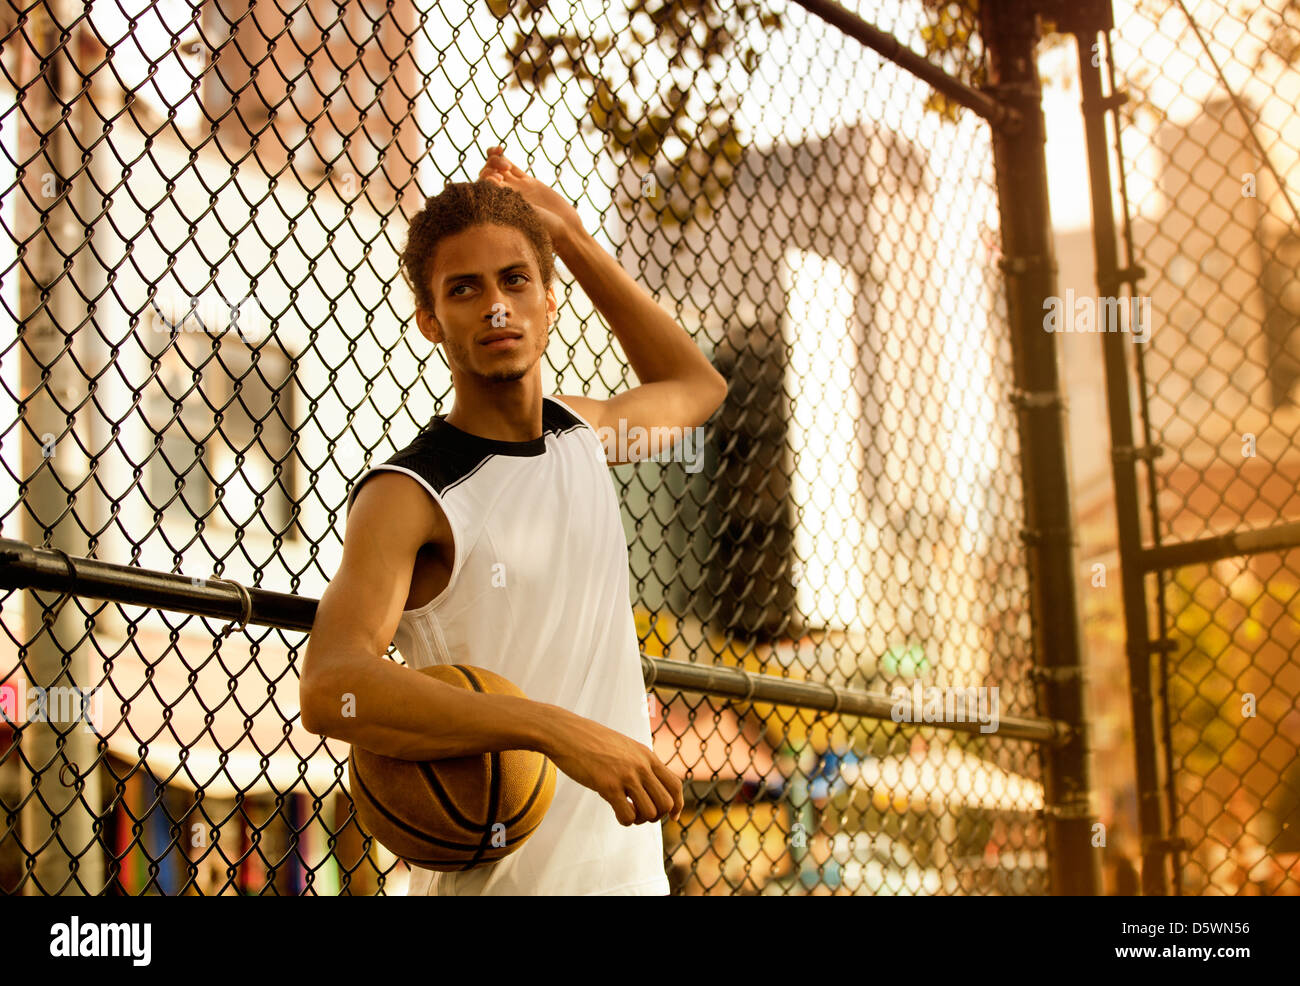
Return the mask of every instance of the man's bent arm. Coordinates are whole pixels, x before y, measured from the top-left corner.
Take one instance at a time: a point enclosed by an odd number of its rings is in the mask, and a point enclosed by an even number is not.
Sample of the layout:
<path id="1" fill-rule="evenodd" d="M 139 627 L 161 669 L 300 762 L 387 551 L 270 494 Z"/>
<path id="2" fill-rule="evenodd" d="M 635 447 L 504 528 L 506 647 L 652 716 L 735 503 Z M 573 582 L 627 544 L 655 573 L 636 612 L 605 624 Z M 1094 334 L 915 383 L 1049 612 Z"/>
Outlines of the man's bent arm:
<path id="1" fill-rule="evenodd" d="M 555 732 L 568 712 L 560 707 L 515 696 L 477 692 L 447 684 L 358 648 L 355 653 L 330 655 L 330 663 L 338 670 L 323 673 L 304 696 L 301 712 L 303 727 L 309 732 L 334 738 L 391 757 L 410 760 L 441 759 L 509 749 L 532 749 L 551 755 Z"/>
<path id="2" fill-rule="evenodd" d="M 643 384 L 670 381 L 692 381 L 698 383 L 706 396 L 717 395 L 717 399 L 709 408 L 710 414 L 725 396 L 727 384 L 685 329 L 583 228 L 575 226 L 554 239 L 556 253 L 572 273 L 619 340 L 638 379 Z"/>
<path id="3" fill-rule="evenodd" d="M 604 401 L 575 396 L 570 405 L 600 431 L 614 427 L 621 434 L 634 428 L 695 428 L 706 422 L 726 400 L 727 380 L 716 370 L 685 329 L 587 232 L 576 209 L 563 195 L 541 183 L 504 157 L 502 144 L 491 147 L 480 178 L 517 190 L 539 213 L 558 256 L 579 283 L 622 346 L 640 384 Z M 621 457 L 609 461 L 632 461 Z"/>

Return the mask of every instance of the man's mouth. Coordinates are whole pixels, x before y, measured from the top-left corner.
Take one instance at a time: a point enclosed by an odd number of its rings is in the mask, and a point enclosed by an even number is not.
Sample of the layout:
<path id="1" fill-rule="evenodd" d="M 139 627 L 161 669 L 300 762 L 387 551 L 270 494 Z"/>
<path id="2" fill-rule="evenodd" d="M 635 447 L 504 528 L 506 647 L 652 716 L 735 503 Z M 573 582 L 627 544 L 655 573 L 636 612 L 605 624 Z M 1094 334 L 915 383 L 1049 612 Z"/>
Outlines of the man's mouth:
<path id="1" fill-rule="evenodd" d="M 480 344 L 489 349 L 498 350 L 508 349 L 517 344 L 522 339 L 522 334 L 515 332 L 498 332 L 489 334 L 480 340 Z"/>

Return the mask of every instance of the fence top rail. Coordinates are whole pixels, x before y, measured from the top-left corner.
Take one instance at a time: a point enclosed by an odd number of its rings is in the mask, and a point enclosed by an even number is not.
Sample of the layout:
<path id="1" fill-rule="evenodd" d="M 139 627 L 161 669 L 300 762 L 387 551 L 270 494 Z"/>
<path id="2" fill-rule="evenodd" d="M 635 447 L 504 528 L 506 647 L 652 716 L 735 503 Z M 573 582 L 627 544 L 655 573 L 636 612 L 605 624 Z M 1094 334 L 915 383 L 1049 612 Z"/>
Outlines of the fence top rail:
<path id="1" fill-rule="evenodd" d="M 1023 118 L 1020 112 L 997 99 L 962 82 L 900 43 L 896 37 L 878 28 L 831 0 L 793 0 L 800 6 L 928 84 L 943 95 L 974 112 L 994 126 L 1014 129 L 1020 126 Z"/>

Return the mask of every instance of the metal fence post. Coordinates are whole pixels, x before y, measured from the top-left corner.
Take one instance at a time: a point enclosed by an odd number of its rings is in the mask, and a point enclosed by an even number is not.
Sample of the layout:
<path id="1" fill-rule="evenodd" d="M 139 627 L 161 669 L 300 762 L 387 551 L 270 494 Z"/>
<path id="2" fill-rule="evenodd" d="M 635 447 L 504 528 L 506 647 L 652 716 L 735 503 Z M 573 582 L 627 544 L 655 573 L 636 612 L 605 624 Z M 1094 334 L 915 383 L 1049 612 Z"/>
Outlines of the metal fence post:
<path id="1" fill-rule="evenodd" d="M 1125 339 L 1114 333 L 1100 334 L 1106 379 L 1120 563 L 1137 779 L 1138 810 L 1142 836 L 1141 878 L 1144 895 L 1168 894 L 1152 689 L 1152 658 L 1143 567 L 1134 435 Z M 1119 268 L 1104 114 L 1121 102 L 1119 93 L 1103 99 L 1100 67 L 1084 56 L 1098 36 L 1097 30 L 1076 33 L 1085 137 L 1088 151 L 1097 285 L 1101 297 L 1118 297 L 1123 282 L 1132 288 L 1140 270 Z"/>
<path id="2" fill-rule="evenodd" d="M 1069 745 L 1044 752 L 1044 808 L 1054 895 L 1096 895 L 1099 891 L 1099 862 L 1090 842 L 1093 818 L 1073 556 L 1072 518 L 1062 396 L 1059 387 L 1055 339 L 1041 324 L 1044 300 L 1057 293 L 1047 183 L 1042 93 L 1034 55 L 1039 33 L 1036 3 L 1017 0 L 980 6 L 981 30 L 989 57 L 989 75 L 992 92 L 1021 112 L 1021 124 L 992 128 L 1014 375 L 1013 401 L 1019 412 L 1021 468 L 1025 507 L 1025 546 L 1030 578 L 1030 606 L 1038 676 L 1046 714 L 1070 723 L 1076 730 Z"/>

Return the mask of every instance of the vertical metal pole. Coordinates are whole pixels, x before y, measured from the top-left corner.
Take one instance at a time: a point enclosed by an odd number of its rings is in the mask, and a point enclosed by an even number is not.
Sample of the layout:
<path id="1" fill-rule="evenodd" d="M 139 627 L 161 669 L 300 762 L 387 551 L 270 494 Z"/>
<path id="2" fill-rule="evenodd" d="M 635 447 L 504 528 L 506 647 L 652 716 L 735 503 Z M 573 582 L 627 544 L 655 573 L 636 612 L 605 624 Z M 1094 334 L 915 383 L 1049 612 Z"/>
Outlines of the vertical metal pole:
<path id="1" fill-rule="evenodd" d="M 31 129 L 20 128 L 19 142 L 26 186 L 14 232 L 22 238 L 19 295 L 21 495 L 21 537 L 30 543 L 84 556 L 87 542 L 72 508 L 75 502 L 82 519 L 89 521 L 75 491 L 84 488 L 89 466 L 75 436 L 76 408 L 85 398 L 87 384 L 72 356 L 78 328 L 87 319 L 87 307 L 77 294 L 76 259 L 84 241 L 79 192 L 84 154 L 75 141 L 90 142 L 77 52 L 85 7 L 73 0 L 53 0 L 31 8 L 29 64 L 39 71 L 25 80 L 24 112 Z M 22 731 L 22 753 L 32 772 L 22 819 L 22 844 L 35 858 L 28 893 L 96 893 L 101 889 L 103 861 L 93 826 L 99 812 L 95 736 L 80 719 L 80 705 L 67 716 L 67 704 L 50 702 L 46 721 L 27 722 Z M 31 643 L 19 652 L 27 670 L 29 688 L 88 688 L 93 683 L 81 672 L 89 633 L 73 599 L 59 603 L 32 590 L 24 605 L 24 640 Z"/>
<path id="2" fill-rule="evenodd" d="M 1075 731 L 1069 745 L 1044 749 L 1045 813 L 1053 895 L 1096 895 L 1099 891 L 1100 860 L 1091 846 L 1092 812 L 1073 550 L 1073 531 L 1063 404 L 1059 390 L 1055 338 L 1043 325 L 1044 301 L 1057 293 L 1046 173 L 1045 132 L 1035 54 L 1039 34 L 1037 7 L 1027 0 L 1004 0 L 980 5 L 981 31 L 986 47 L 991 90 L 1022 114 L 1019 126 L 993 127 L 993 142 L 1016 391 L 1026 520 L 1025 542 L 1029 572 L 1031 618 L 1044 715 L 1068 722 Z"/>
<path id="3" fill-rule="evenodd" d="M 1142 839 L 1141 879 L 1143 895 L 1164 895 L 1169 892 L 1164 853 L 1166 847 L 1160 800 L 1152 686 L 1152 666 L 1144 572 L 1141 563 L 1142 542 L 1127 359 L 1125 353 L 1126 340 L 1121 333 L 1103 332 L 1101 336 L 1112 449 L 1112 472 L 1116 510 L 1133 727 L 1139 819 Z M 1118 261 L 1105 123 L 1106 102 L 1102 97 L 1100 68 L 1092 65 L 1091 53 L 1096 31 L 1076 34 L 1084 125 L 1089 164 L 1097 285 L 1101 298 L 1118 297 L 1122 281 Z"/>

